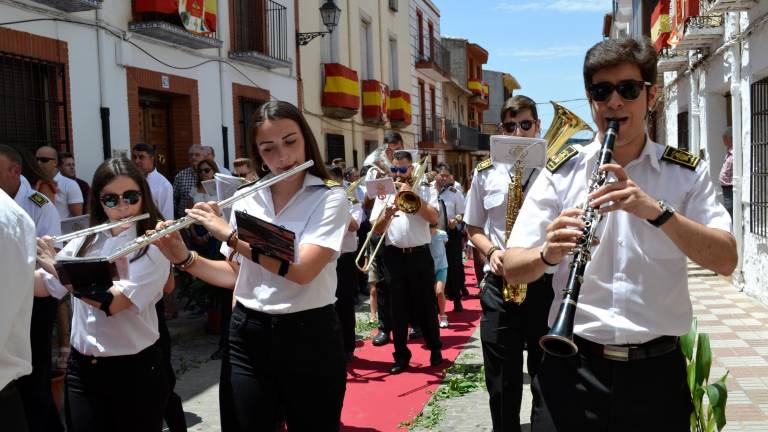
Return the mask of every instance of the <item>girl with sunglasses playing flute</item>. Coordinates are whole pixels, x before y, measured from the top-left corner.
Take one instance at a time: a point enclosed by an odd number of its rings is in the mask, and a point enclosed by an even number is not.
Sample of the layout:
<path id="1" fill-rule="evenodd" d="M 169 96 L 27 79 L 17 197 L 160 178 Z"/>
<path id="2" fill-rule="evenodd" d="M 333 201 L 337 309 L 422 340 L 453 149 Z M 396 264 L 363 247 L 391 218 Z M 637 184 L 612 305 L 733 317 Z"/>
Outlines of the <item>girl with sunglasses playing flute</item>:
<path id="1" fill-rule="evenodd" d="M 122 276 L 104 293 L 93 295 L 74 292 L 71 344 L 72 348 L 66 374 L 66 429 L 73 432 L 108 431 L 162 431 L 163 414 L 169 390 L 169 385 L 158 342 L 158 320 L 154 305 L 161 298 L 163 286 L 168 278 L 170 264 L 157 247 L 150 245 L 127 257 L 127 276 Z M 58 256 L 96 257 L 109 255 L 152 227 L 162 217 L 153 203 L 145 178 L 135 165 L 126 159 L 108 159 L 95 171 L 90 198 L 90 225 L 94 226 L 149 212 L 150 217 L 133 225 L 125 225 L 73 240 L 64 247 Z M 42 268 L 36 272 L 36 295 L 62 298 L 69 289 L 62 284 L 54 267 L 55 253 L 45 238 L 38 240 L 38 262 Z"/>
<path id="2" fill-rule="evenodd" d="M 208 260 L 188 251 L 177 232 L 170 234 L 156 243 L 177 267 L 215 286 L 233 288 L 236 301 L 229 328 L 229 347 L 222 357 L 220 396 L 222 431 L 273 431 L 285 420 L 290 431 L 339 430 L 346 380 L 345 356 L 339 320 L 334 307 L 337 281 L 336 265 L 350 218 L 349 202 L 343 189 L 331 181 L 310 127 L 297 108 L 287 102 L 269 101 L 260 109 L 255 127 L 255 162 L 260 178 L 281 174 L 311 159 L 315 165 L 236 202 L 233 207 L 230 223 L 218 216 L 218 210 L 213 203 L 197 205 L 186 213 L 202 224 L 222 245 L 222 255 L 234 258 L 227 261 Z M 235 211 L 245 212 L 294 232 L 298 241 L 297 262 L 280 261 L 252 250 L 249 244 L 237 238 Z M 158 229 L 167 226 L 167 222 L 158 225 Z"/>

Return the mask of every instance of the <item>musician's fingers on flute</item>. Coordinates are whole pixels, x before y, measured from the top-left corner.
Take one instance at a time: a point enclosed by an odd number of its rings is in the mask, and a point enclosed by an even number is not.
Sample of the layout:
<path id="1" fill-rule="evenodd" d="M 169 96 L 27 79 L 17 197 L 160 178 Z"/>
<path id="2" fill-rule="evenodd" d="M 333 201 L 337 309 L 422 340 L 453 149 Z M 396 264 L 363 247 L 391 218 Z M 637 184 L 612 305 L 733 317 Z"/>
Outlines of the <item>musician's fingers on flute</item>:
<path id="1" fill-rule="evenodd" d="M 188 216 L 202 224 L 209 232 L 212 235 L 219 241 L 225 241 L 229 236 L 232 231 L 232 229 L 228 222 L 214 213 L 196 207 L 195 208 L 186 210 Z"/>

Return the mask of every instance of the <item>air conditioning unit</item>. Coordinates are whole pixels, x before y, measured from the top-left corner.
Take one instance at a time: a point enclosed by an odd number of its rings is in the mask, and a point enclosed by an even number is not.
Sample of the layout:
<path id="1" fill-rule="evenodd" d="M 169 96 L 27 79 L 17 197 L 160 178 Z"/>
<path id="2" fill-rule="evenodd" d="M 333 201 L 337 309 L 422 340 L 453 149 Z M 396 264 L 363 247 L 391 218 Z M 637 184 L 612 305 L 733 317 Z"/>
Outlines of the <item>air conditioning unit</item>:
<path id="1" fill-rule="evenodd" d="M 389 0 L 389 9 L 394 12 L 397 12 L 398 10 L 398 0 Z"/>

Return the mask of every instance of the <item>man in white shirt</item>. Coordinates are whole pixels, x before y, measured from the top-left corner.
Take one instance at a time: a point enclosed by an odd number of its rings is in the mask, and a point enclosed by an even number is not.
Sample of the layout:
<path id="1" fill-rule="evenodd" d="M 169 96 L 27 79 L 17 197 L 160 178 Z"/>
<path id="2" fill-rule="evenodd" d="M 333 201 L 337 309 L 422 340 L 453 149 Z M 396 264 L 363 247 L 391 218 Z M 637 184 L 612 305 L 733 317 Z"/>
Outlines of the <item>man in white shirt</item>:
<path id="1" fill-rule="evenodd" d="M 54 404 L 50 386 L 51 374 L 51 338 L 59 301 L 52 298 L 34 298 L 31 316 L 32 320 L 29 336 L 32 349 L 32 373 L 19 379 L 18 386 L 25 410 L 30 431 L 58 432 L 64 430 Z M 10 146 L 0 145 L 0 188 L 7 194 L 24 210 L 34 223 L 37 237 L 60 235 L 60 222 L 59 215 L 54 205 L 42 194 L 33 190 L 26 179 L 21 174 L 21 155 Z"/>
<path id="2" fill-rule="evenodd" d="M 132 150 L 131 158 L 134 163 L 145 176 L 152 195 L 153 202 L 165 219 L 169 220 L 173 218 L 173 187 L 169 181 L 161 174 L 156 170 L 155 159 L 156 152 L 153 146 L 143 143 L 139 143 L 134 146 Z"/>
<path id="3" fill-rule="evenodd" d="M 438 228 L 448 233 L 448 241 L 445 246 L 448 263 L 448 272 L 445 291 L 446 297 L 454 303 L 454 311 L 459 312 L 464 310 L 461 301 L 465 286 L 462 253 L 462 236 L 460 223 L 463 219 L 465 204 L 465 200 L 463 194 L 453 186 L 453 180 L 451 167 L 444 163 L 439 163 L 436 167 L 437 174 L 435 178 L 434 191 L 438 196 L 439 211 Z"/>
<path id="4" fill-rule="evenodd" d="M 32 278 L 35 262 L 35 232 L 32 220 L 14 201 L 4 190 L 0 190 L 0 242 L 4 249 L 4 257 L 0 262 L 0 274 L 4 275 L 0 290 L 0 417 L 3 423 L 3 429 L 11 431 L 27 431 L 28 427 L 21 398 L 16 385 L 16 379 L 29 374 L 32 370 L 31 360 L 30 329 L 32 310 Z"/>
<path id="5" fill-rule="evenodd" d="M 57 185 L 56 199 L 55 206 L 59 213 L 61 219 L 82 215 L 83 205 L 84 200 L 79 185 L 74 181 L 62 175 L 58 168 L 59 158 L 57 150 L 48 146 L 43 146 L 38 149 L 36 153 L 36 157 L 41 170 L 55 181 Z"/>
<path id="6" fill-rule="evenodd" d="M 414 213 L 403 213 L 394 203 L 394 196 L 390 195 L 383 199 L 377 199 L 371 214 L 374 232 L 379 235 L 386 235 L 383 261 L 390 274 L 389 293 L 391 304 L 390 310 L 395 351 L 393 355 L 395 360 L 390 372 L 394 374 L 400 373 L 408 368 L 411 353 L 407 346 L 409 318 L 420 325 L 427 347 L 431 351 L 430 364 L 434 366 L 442 362 L 441 347 L 437 317 L 437 301 L 434 286 L 435 275 L 434 264 L 429 248 L 431 240 L 429 225 L 438 222 L 437 196 L 428 188 L 419 188 L 417 184 L 412 186 L 403 180 L 410 178 L 414 170 L 411 152 L 402 150 L 394 153 L 393 168 L 397 170 L 395 185 L 399 191 L 407 191 L 418 190 L 423 196 L 417 195 L 421 207 Z"/>
<path id="7" fill-rule="evenodd" d="M 647 114 L 656 99 L 657 53 L 648 40 L 612 39 L 600 42 L 586 53 L 583 78 L 598 134 L 594 142 L 582 148 L 568 147 L 550 160 L 529 191 L 511 233 L 503 259 L 504 277 L 511 283 L 531 282 L 546 272 L 553 273 L 553 289 L 561 295 L 569 279 L 571 254 L 581 240 L 585 223 L 581 207 L 585 202 L 603 215 L 595 237 L 600 243 L 591 247 L 591 257 L 582 276 L 575 279 L 580 285 L 577 304 L 573 304 L 573 342 L 578 349 L 577 356 L 563 357 L 545 354 L 532 387 L 542 395 L 532 412 L 532 431 L 586 430 L 689 430 L 692 405 L 687 383 L 686 362 L 678 340 L 692 325 L 692 307 L 687 284 L 687 259 L 719 274 L 730 275 L 737 264 L 736 242 L 730 232 L 730 216 L 718 202 L 706 162 L 686 152 L 652 142 L 645 134 Z M 619 123 L 611 163 L 602 166 L 610 181 L 591 193 L 587 187 L 610 121 Z M 555 299 L 548 319 L 552 326 L 563 302 Z"/>

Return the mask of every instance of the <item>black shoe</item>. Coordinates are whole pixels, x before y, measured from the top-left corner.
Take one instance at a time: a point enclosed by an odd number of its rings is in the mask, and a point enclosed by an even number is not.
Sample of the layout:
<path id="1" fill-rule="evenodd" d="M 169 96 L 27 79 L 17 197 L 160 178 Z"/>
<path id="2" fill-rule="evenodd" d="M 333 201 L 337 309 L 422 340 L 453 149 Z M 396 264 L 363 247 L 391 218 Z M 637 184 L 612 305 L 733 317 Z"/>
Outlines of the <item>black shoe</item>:
<path id="1" fill-rule="evenodd" d="M 453 312 L 463 312 L 464 310 L 462 303 L 459 301 L 455 302 L 454 303 Z"/>
<path id="2" fill-rule="evenodd" d="M 422 332 L 420 328 L 411 328 L 409 332 L 409 339 L 413 340 L 414 339 L 419 339 L 423 337 Z"/>
<path id="3" fill-rule="evenodd" d="M 381 346 L 385 345 L 390 342 L 390 339 L 389 334 L 382 331 L 379 331 L 377 335 L 373 338 L 372 343 L 375 346 Z"/>
<path id="4" fill-rule="evenodd" d="M 432 366 L 436 366 L 442 363 L 443 362 L 443 358 L 440 349 L 436 349 L 431 351 L 430 360 L 430 365 Z"/>
<path id="5" fill-rule="evenodd" d="M 396 361 L 392 367 L 391 366 L 390 373 L 393 374 L 398 374 L 406 370 L 409 366 L 408 362 L 402 362 Z"/>

